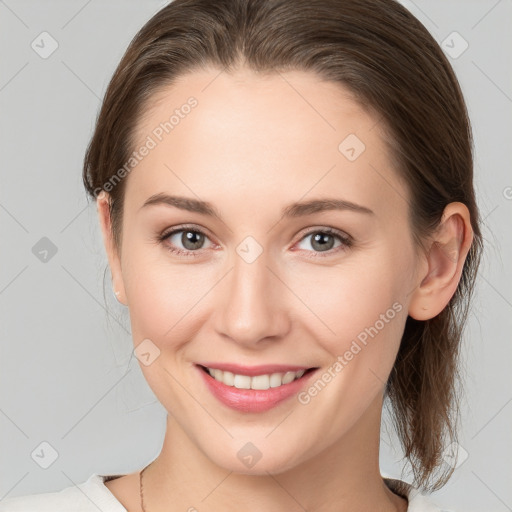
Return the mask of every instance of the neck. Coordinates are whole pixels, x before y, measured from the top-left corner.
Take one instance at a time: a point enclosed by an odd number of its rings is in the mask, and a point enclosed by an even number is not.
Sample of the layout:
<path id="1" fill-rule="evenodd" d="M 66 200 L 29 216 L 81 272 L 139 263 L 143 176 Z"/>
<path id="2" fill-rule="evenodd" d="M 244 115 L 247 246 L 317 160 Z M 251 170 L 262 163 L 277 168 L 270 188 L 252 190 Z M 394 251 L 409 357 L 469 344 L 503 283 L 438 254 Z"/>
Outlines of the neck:
<path id="1" fill-rule="evenodd" d="M 376 400 L 361 419 L 336 444 L 284 471 L 265 471 L 261 474 L 243 474 L 220 467 L 210 460 L 187 435 L 173 417 L 168 414 L 166 433 L 161 453 L 146 469 L 143 476 L 145 509 L 150 512 L 207 509 L 213 511 L 221 511 L 242 509 L 248 512 L 258 512 L 262 510 L 273 512 L 293 511 L 330 512 L 345 510 L 353 512 L 376 510 L 383 512 L 406 512 L 407 500 L 396 495 L 386 486 L 381 476 L 378 461 L 379 454 L 381 401 Z"/>

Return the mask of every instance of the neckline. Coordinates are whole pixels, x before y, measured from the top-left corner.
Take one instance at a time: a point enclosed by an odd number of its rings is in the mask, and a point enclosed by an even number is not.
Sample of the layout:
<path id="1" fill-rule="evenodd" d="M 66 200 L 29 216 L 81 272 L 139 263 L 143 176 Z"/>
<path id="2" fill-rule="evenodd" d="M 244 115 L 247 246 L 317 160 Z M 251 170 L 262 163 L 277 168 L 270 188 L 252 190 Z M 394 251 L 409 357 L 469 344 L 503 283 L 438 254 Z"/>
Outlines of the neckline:
<path id="1" fill-rule="evenodd" d="M 382 478 L 387 487 L 395 494 L 407 500 L 407 511 L 410 511 L 411 503 L 419 493 L 418 489 L 413 488 L 412 485 L 404 481 L 394 478 L 381 475 Z M 92 476 L 97 478 L 96 481 L 102 490 L 108 494 L 110 499 L 114 500 L 122 512 L 128 512 L 127 510 L 105 484 L 105 483 L 125 476 L 128 474 L 95 474 Z"/>

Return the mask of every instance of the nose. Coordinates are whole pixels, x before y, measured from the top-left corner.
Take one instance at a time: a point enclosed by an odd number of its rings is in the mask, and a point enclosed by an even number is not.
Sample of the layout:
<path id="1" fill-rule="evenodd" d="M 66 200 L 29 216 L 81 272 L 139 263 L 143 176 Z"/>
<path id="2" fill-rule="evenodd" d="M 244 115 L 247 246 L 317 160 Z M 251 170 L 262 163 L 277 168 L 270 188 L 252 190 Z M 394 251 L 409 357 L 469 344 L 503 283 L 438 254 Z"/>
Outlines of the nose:
<path id="1" fill-rule="evenodd" d="M 286 295 L 290 293 L 279 278 L 276 271 L 271 268 L 269 259 L 265 250 L 255 261 L 247 262 L 235 252 L 230 271 L 218 288 L 216 300 L 216 320 L 215 324 L 218 334 L 238 344 L 255 348 L 265 348 L 269 342 L 273 342 L 284 337 L 290 328 L 290 316 L 287 310 L 290 298 Z"/>

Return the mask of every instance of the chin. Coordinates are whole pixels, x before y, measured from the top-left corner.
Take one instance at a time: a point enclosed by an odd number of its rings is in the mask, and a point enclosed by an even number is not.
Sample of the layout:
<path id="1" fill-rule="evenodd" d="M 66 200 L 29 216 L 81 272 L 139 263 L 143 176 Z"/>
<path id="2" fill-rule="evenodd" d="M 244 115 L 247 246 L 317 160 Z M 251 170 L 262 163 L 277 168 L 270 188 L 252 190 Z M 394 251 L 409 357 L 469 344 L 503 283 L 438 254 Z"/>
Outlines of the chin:
<path id="1" fill-rule="evenodd" d="M 260 476 L 264 476 L 268 474 L 277 474 L 285 472 L 293 468 L 301 462 L 297 458 L 297 451 L 291 448 L 287 450 L 278 451 L 269 445 L 265 448 L 259 449 L 253 444 L 249 442 L 242 444 L 238 442 L 234 450 L 234 457 L 228 456 L 232 449 L 211 453 L 205 452 L 212 463 L 229 471 L 240 474 Z M 271 455 L 265 454 L 270 451 Z"/>

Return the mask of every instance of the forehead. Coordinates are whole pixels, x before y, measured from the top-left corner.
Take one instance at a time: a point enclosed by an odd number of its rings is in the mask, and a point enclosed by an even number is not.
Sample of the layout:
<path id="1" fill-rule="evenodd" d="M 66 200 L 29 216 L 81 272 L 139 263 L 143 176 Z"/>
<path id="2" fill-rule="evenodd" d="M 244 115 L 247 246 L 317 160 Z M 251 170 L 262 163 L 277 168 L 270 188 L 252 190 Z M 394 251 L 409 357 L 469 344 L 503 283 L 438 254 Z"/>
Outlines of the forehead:
<path id="1" fill-rule="evenodd" d="M 376 211 L 394 202 L 395 210 L 402 207 L 396 203 L 407 196 L 406 190 L 392 166 L 388 149 L 384 141 L 385 129 L 377 117 L 361 107 L 347 88 L 337 83 L 324 81 L 313 73 L 300 71 L 262 75 L 245 69 L 229 74 L 216 69 L 188 72 L 171 85 L 161 89 L 150 99 L 136 130 L 136 150 L 151 138 L 153 147 L 130 173 L 126 193 L 138 208 L 149 196 L 160 192 L 177 193 L 205 198 L 221 207 L 227 197 L 242 196 L 247 207 L 275 201 L 281 205 L 303 198 L 338 195 L 345 199 L 363 204 Z M 404 203 L 401 214 L 407 210 Z"/>

